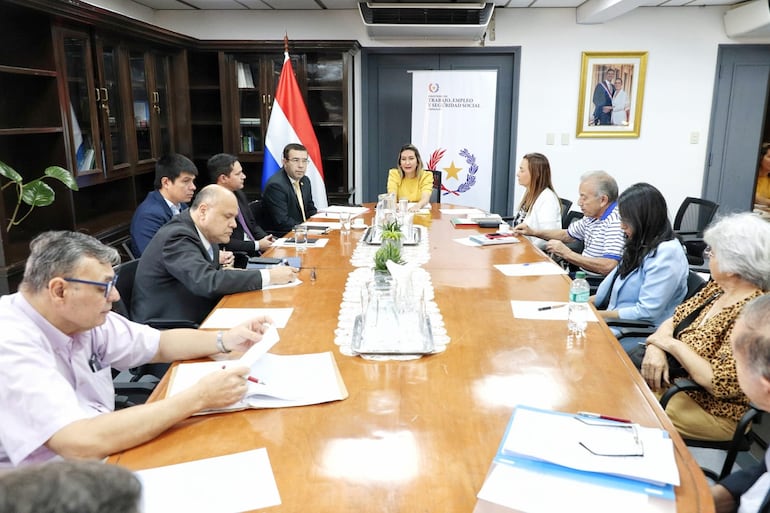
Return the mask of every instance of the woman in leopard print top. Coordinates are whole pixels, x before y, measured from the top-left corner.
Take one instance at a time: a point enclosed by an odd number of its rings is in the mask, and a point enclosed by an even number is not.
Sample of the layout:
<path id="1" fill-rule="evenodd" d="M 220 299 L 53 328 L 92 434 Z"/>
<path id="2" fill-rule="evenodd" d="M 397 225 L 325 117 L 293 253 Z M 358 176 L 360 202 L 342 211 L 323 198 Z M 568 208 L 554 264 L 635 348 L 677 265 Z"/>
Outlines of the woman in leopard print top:
<path id="1" fill-rule="evenodd" d="M 735 320 L 747 302 L 770 289 L 770 224 L 749 212 L 723 217 L 710 226 L 704 234 L 712 279 L 698 294 L 676 308 L 673 317 L 664 322 L 656 332 L 647 339 L 647 348 L 641 368 L 642 376 L 654 392 L 662 393 L 669 384 L 669 355 L 680 364 L 685 375 L 702 386 L 702 390 L 676 394 L 671 399 L 666 410 L 674 425 L 685 438 L 708 440 L 731 440 L 738 420 L 747 409 L 748 401 L 739 386 L 730 341 L 730 336 Z"/>

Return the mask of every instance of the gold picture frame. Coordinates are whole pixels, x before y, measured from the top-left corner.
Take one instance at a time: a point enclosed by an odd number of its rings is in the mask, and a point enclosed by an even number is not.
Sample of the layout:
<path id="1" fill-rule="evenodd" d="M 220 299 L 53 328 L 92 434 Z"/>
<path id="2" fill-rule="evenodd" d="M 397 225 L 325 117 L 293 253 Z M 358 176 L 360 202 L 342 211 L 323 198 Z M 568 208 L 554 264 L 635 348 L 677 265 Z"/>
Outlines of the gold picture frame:
<path id="1" fill-rule="evenodd" d="M 640 131 L 647 60 L 647 52 L 583 52 L 579 93 L 576 138 L 630 138 L 639 137 Z M 611 85 L 606 82 L 611 79 Z"/>

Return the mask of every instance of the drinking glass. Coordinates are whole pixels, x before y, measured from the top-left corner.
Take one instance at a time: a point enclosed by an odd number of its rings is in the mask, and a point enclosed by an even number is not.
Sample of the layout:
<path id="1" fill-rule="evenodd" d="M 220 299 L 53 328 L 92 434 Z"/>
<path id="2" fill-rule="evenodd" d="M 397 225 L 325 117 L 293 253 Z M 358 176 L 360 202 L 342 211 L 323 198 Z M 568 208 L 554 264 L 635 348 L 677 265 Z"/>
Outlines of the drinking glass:
<path id="1" fill-rule="evenodd" d="M 351 214 L 348 212 L 341 212 L 340 215 L 341 233 L 346 234 L 350 232 L 351 226 Z"/>
<path id="2" fill-rule="evenodd" d="M 293 230 L 294 234 L 295 246 L 298 252 L 305 252 L 307 248 L 308 231 L 306 225 L 296 225 Z"/>

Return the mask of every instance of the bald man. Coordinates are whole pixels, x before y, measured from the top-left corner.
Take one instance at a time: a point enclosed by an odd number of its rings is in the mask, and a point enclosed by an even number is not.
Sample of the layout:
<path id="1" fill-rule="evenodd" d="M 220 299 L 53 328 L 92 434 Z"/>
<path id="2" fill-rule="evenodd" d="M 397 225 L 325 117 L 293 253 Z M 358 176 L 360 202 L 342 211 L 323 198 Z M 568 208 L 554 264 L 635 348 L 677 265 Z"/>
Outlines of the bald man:
<path id="1" fill-rule="evenodd" d="M 132 300 L 132 311 L 137 322 L 145 322 L 151 319 L 166 319 L 185 320 L 200 323 L 224 295 L 253 290 L 259 290 L 269 284 L 284 284 L 295 280 L 298 269 L 287 266 L 280 266 L 267 270 L 242 270 L 221 268 L 218 244 L 227 244 L 236 225 L 238 205 L 235 195 L 229 190 L 219 185 L 209 185 L 200 191 L 189 210 L 176 216 L 157 232 L 143 254 L 137 269 Z"/>

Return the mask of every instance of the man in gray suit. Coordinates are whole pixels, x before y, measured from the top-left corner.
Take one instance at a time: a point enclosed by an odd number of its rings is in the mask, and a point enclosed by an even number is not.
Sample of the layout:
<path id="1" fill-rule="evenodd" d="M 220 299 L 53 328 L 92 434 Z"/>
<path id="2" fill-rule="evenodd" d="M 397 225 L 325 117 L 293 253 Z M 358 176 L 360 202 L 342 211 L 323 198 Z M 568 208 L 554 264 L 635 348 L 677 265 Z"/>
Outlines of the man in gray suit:
<path id="1" fill-rule="evenodd" d="M 219 262 L 219 244 L 227 244 L 235 226 L 238 207 L 236 198 L 232 192 L 218 185 L 209 185 L 200 191 L 189 210 L 176 216 L 157 232 L 143 254 L 137 269 L 132 300 L 132 311 L 137 322 L 145 322 L 150 319 L 176 319 L 200 323 L 224 295 L 252 290 L 258 290 L 269 284 L 284 284 L 295 280 L 298 269 L 287 266 L 280 266 L 267 270 L 241 270 L 222 268 Z"/>

